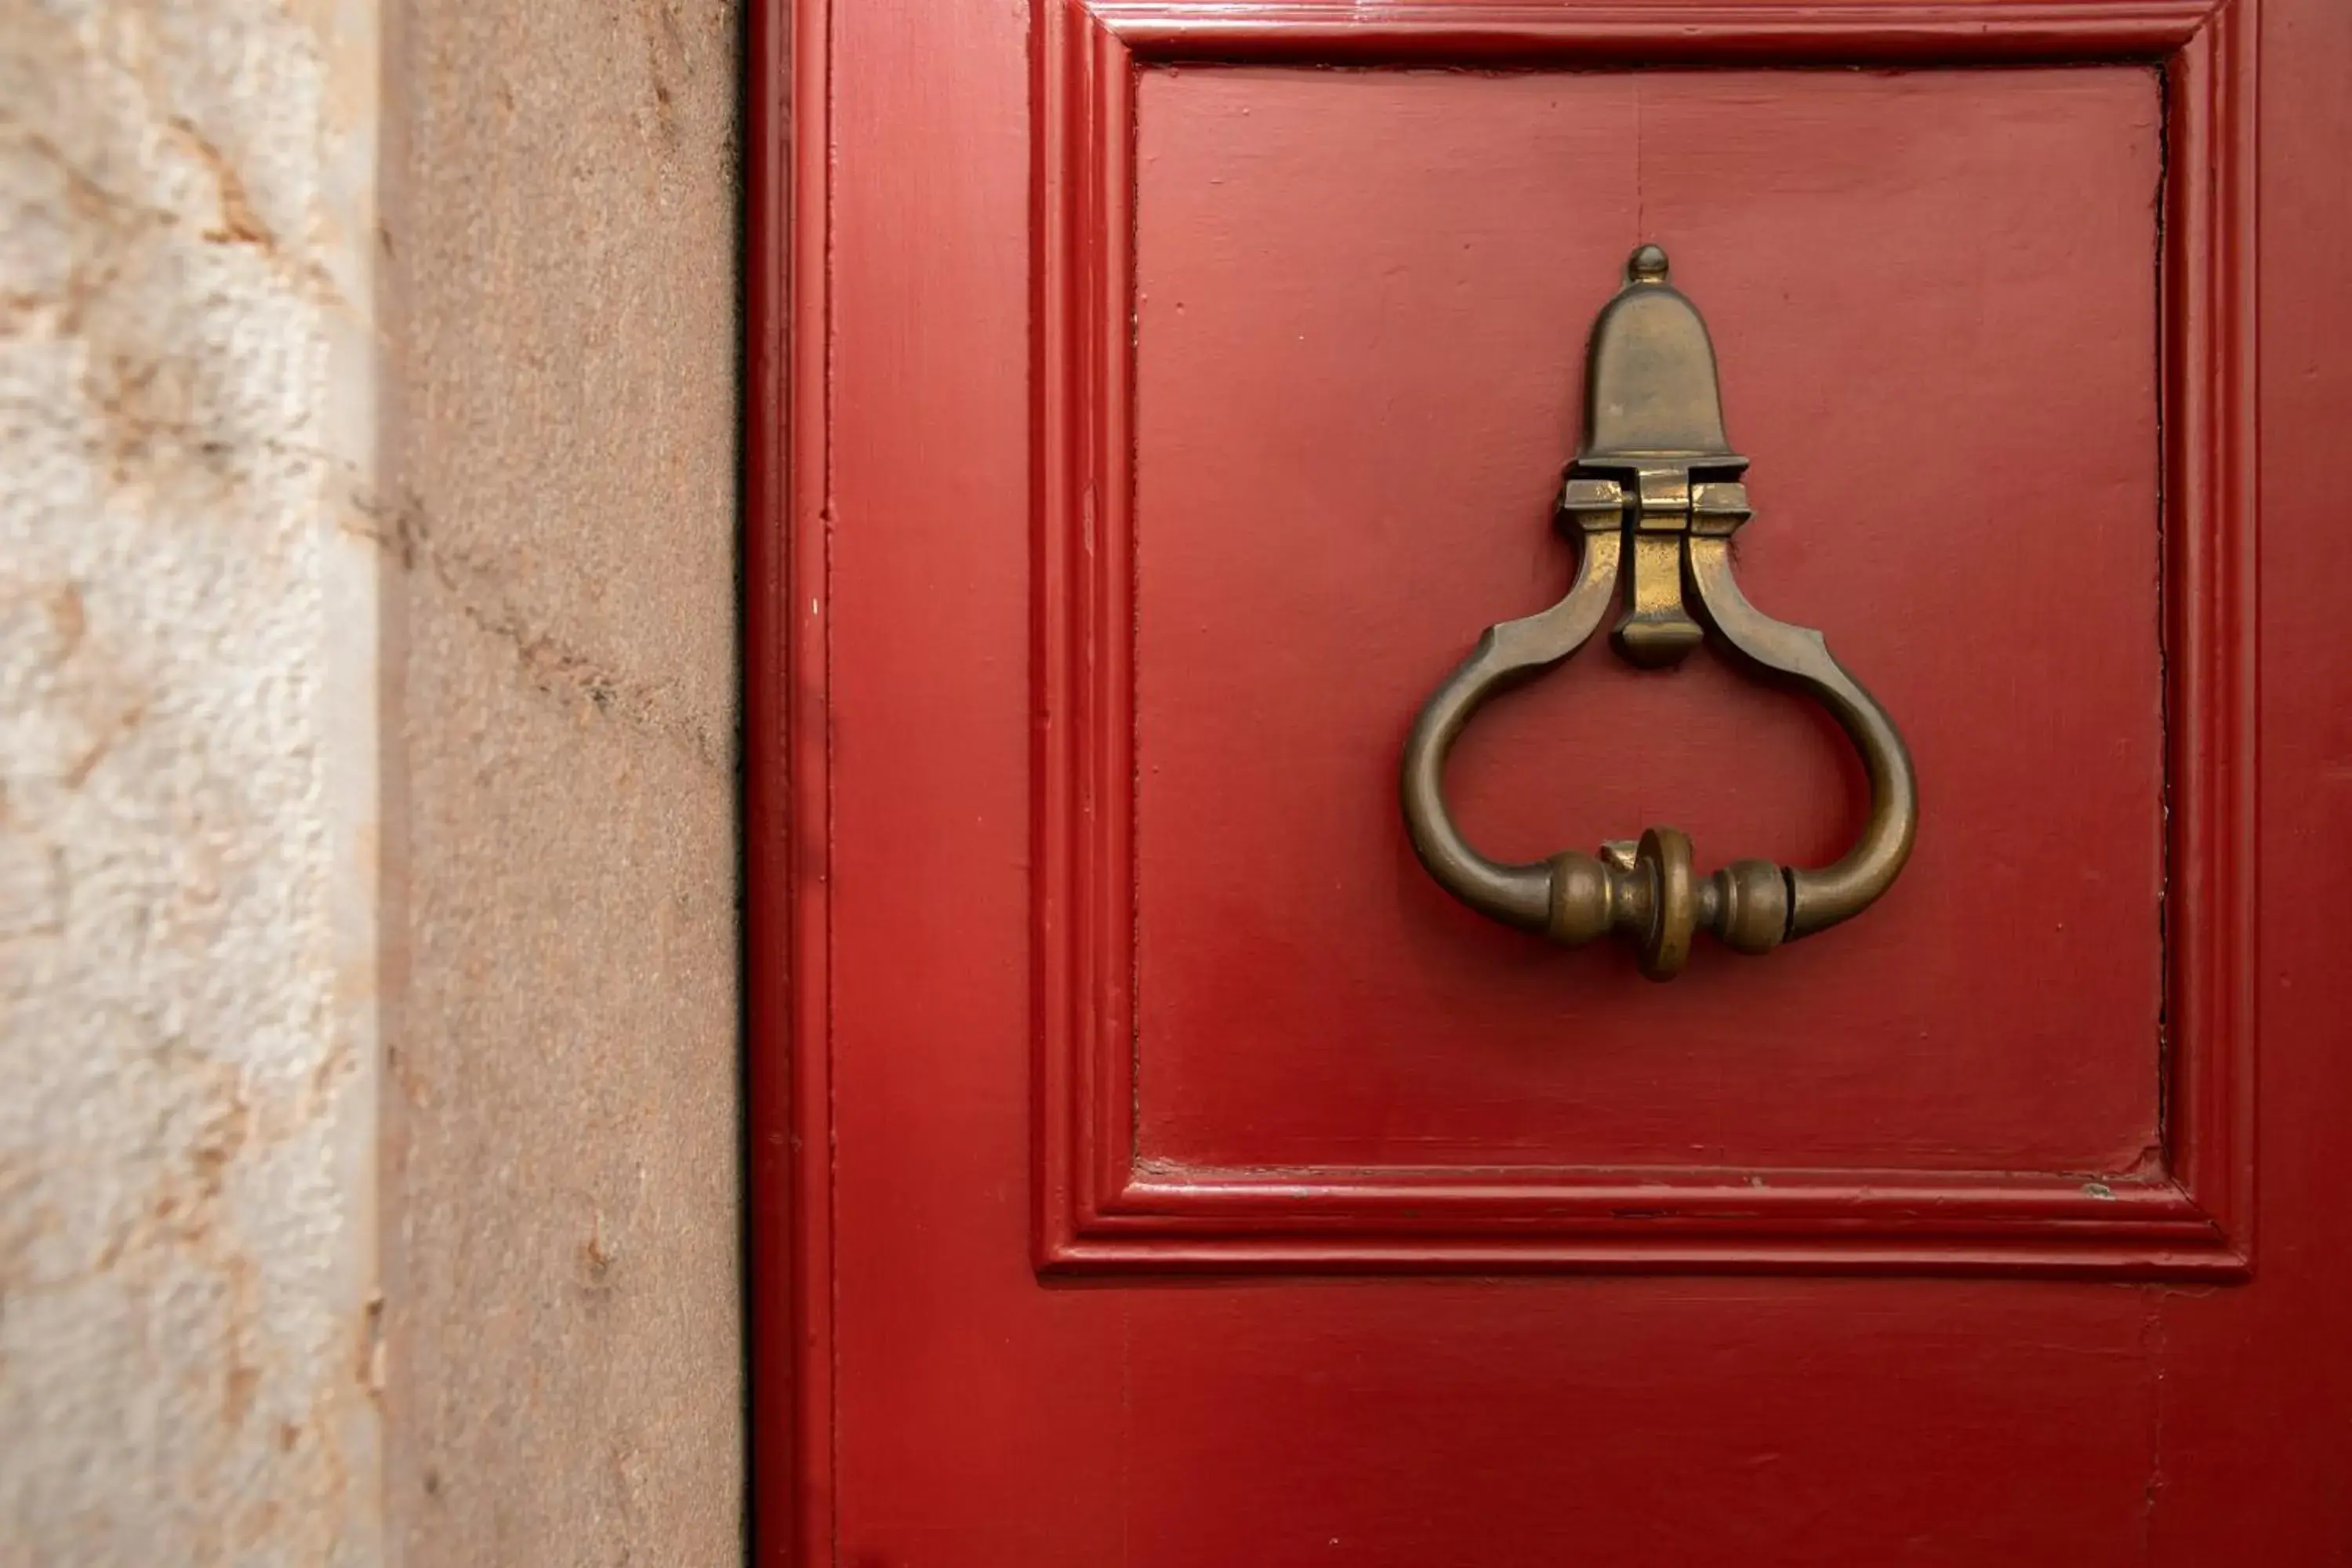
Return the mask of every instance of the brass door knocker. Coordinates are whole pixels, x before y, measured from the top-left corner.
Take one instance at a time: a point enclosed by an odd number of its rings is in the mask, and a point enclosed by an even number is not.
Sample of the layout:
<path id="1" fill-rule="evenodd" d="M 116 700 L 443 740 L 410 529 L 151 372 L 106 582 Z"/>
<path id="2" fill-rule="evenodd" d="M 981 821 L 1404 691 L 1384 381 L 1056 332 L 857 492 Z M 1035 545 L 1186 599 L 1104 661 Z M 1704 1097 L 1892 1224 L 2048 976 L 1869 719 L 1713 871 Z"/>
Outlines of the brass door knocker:
<path id="1" fill-rule="evenodd" d="M 1684 968 L 1696 928 L 1706 927 L 1739 952 L 1760 953 L 1859 914 L 1891 885 L 1907 859 L 1916 831 L 1916 789 L 1907 750 L 1889 716 L 1832 657 L 1819 632 L 1773 620 L 1750 605 L 1731 575 L 1730 535 L 1752 515 L 1740 477 L 1748 466 L 1725 436 L 1712 343 L 1696 307 L 1669 283 L 1666 253 L 1648 244 L 1633 252 L 1622 286 L 1596 318 L 1588 348 L 1582 442 L 1567 471 L 1557 520 L 1580 540 L 1580 566 L 1568 595 L 1548 611 L 1495 626 L 1420 711 L 1403 753 L 1402 797 L 1408 831 L 1422 863 L 1457 899 L 1496 920 L 1575 946 L 1613 930 L 1636 942 L 1645 975 L 1665 981 Z M 1794 683 L 1832 712 L 1862 754 L 1873 799 L 1860 839 L 1832 866 L 1805 869 L 1744 858 L 1697 879 L 1685 834 L 1654 826 L 1637 842 L 1605 843 L 1597 857 L 1571 850 L 1532 864 L 1498 864 L 1470 846 L 1452 821 L 1442 792 L 1444 760 L 1464 726 L 1487 699 L 1567 659 L 1600 626 L 1628 554 L 1624 608 L 1611 634 L 1619 652 L 1638 666 L 1672 666 L 1703 640 L 1706 628 L 1685 610 L 1685 585 L 1719 637 L 1767 676 Z"/>

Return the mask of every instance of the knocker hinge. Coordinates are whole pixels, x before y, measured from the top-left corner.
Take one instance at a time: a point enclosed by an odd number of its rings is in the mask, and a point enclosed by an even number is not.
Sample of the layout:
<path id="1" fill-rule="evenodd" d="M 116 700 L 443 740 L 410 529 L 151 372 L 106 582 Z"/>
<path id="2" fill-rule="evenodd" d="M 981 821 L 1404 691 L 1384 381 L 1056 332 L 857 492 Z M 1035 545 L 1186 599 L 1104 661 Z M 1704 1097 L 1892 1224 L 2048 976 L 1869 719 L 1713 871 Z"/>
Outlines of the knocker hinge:
<path id="1" fill-rule="evenodd" d="M 1638 468 L 1630 498 L 1620 481 L 1582 477 L 1573 471 L 1564 486 L 1560 510 L 1584 532 L 1594 531 L 1605 511 L 1612 524 L 1626 530 L 1625 609 L 1612 628 L 1612 642 L 1629 661 L 1650 668 L 1676 665 L 1704 640 L 1704 625 L 1690 613 L 1685 592 L 1688 557 L 1686 542 L 1691 538 L 1727 538 L 1752 516 L 1744 483 L 1727 480 L 1692 481 L 1687 468 L 1676 465 Z"/>

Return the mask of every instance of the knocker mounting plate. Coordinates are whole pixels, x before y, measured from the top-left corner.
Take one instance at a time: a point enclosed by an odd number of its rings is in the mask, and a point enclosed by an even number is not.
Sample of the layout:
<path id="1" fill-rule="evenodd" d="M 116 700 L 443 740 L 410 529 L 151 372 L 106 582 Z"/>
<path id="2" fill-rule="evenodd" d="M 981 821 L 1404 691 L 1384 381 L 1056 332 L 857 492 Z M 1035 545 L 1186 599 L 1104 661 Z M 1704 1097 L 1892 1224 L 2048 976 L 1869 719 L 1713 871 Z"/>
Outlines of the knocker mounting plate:
<path id="1" fill-rule="evenodd" d="M 1771 619 L 1748 602 L 1732 575 L 1730 538 L 1751 516 L 1742 476 L 1748 465 L 1726 438 L 1713 348 L 1697 309 L 1672 285 L 1664 250 L 1645 243 L 1628 260 L 1623 285 L 1598 314 L 1588 346 L 1582 442 L 1566 474 L 1557 519 L 1581 544 L 1578 575 L 1565 598 L 1539 615 L 1495 626 L 1421 710 L 1403 753 L 1402 796 L 1407 827 L 1422 864 L 1458 900 L 1498 921 L 1575 946 L 1613 931 L 1637 943 L 1643 973 L 1661 981 L 1680 973 L 1701 926 L 1738 952 L 1759 954 L 1853 917 L 1882 895 L 1905 866 L 1916 837 L 1918 802 L 1911 760 L 1894 722 L 1868 692 L 1831 657 L 1820 632 Z M 1566 660 L 1597 631 L 1622 586 L 1622 607 L 1611 630 L 1613 646 L 1637 666 L 1672 667 L 1704 641 L 1708 631 L 1764 677 L 1790 684 L 1823 703 L 1859 749 L 1870 784 L 1871 813 L 1858 841 L 1832 865 L 1811 869 L 1745 858 L 1700 879 L 1694 871 L 1689 837 L 1674 826 L 1652 826 L 1635 842 L 1607 842 L 1597 855 L 1570 849 L 1539 863 L 1502 865 L 1473 848 L 1453 822 L 1442 788 L 1445 758 L 1465 724 L 1488 699 Z"/>

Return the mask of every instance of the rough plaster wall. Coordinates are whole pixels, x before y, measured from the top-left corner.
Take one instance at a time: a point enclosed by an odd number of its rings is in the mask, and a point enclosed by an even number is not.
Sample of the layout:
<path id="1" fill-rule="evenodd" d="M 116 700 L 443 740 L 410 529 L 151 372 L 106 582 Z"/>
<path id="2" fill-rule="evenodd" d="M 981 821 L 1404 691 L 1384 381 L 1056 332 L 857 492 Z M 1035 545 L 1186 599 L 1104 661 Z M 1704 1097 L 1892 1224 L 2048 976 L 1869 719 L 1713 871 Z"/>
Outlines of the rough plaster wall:
<path id="1" fill-rule="evenodd" d="M 379 1452 L 371 1376 L 375 1209 L 375 552 L 360 516 L 373 440 L 370 235 L 379 66 L 373 0 L 0 0 L 0 1564 L 314 1564 L 376 1562 L 382 1537 Z"/>
<path id="2" fill-rule="evenodd" d="M 394 698 L 406 983 L 387 1041 L 391 1509 L 411 1564 L 732 1563 L 742 1554 L 734 689 L 737 376 L 736 9 L 713 0 L 409 0 L 389 36 L 384 249 L 393 369 L 383 529 L 399 553 Z"/>

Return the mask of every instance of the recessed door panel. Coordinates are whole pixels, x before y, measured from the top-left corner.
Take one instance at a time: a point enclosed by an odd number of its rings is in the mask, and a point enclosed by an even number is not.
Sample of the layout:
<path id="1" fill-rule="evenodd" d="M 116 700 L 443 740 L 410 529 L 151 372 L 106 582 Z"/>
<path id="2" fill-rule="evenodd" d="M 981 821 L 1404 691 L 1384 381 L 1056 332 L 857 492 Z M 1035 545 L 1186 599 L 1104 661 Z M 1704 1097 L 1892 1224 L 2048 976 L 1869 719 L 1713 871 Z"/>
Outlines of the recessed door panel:
<path id="1" fill-rule="evenodd" d="M 1813 1166 L 2130 1173 L 2157 1143 L 2163 985 L 2164 775 L 2157 361 L 2160 83 L 2148 68 L 2075 70 L 1620 74 L 1180 68 L 1143 70 L 1136 85 L 1134 548 L 1136 1100 L 1140 1155 L 1178 1167 Z M 1474 917 L 1441 894 L 1406 848 L 1392 784 L 1402 733 L 1420 700 L 1487 626 L 1558 599 L 1576 558 L 1549 518 L 1576 434 L 1585 333 L 1635 237 L 1660 241 L 1714 331 L 1732 441 L 1748 457 L 1756 516 L 1736 541 L 1742 584 L 1768 610 L 1821 627 L 1906 728 L 1926 803 L 1915 864 L 1870 917 L 1758 961 L 1704 947 L 1672 987 L 1644 985 L 1620 951 L 1563 952 Z M 1466 830 L 1505 859 L 1534 859 L 1668 822 L 1691 832 L 1704 867 L 1748 854 L 1819 865 L 1852 838 L 1866 801 L 1858 764 L 1826 716 L 1702 653 L 1671 672 L 1633 669 L 1600 644 L 1486 713 L 1456 751 L 1452 788 Z"/>

